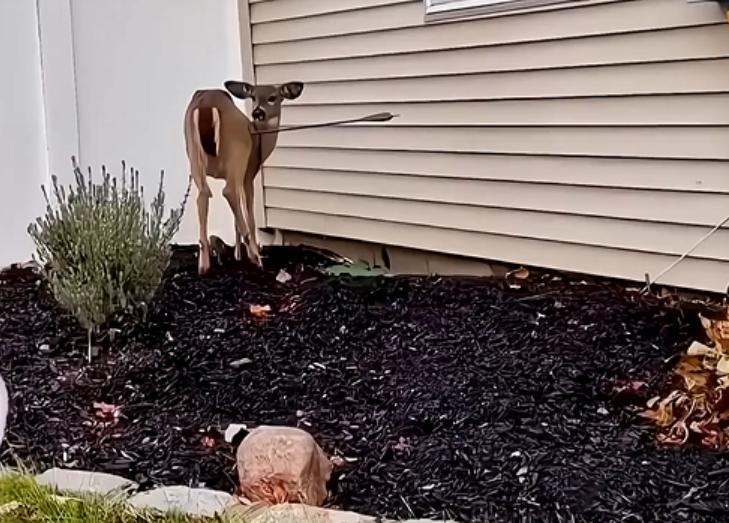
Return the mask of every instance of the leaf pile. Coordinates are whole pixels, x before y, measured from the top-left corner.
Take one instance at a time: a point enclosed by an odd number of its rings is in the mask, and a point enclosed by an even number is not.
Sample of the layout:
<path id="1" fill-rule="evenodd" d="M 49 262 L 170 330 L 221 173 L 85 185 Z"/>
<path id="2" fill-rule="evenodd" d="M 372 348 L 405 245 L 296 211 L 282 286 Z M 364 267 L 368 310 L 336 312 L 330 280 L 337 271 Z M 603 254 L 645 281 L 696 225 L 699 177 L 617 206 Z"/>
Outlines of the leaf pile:
<path id="1" fill-rule="evenodd" d="M 729 448 L 729 310 L 728 308 L 720 319 L 709 319 L 700 315 L 702 325 L 712 345 L 708 345 L 695 341 L 681 358 L 674 371 L 673 389 L 664 397 L 657 396 L 648 401 L 648 410 L 641 415 L 654 421 L 659 429 L 656 439 L 659 443 L 667 445 L 681 445 L 692 444 L 716 450 Z"/>

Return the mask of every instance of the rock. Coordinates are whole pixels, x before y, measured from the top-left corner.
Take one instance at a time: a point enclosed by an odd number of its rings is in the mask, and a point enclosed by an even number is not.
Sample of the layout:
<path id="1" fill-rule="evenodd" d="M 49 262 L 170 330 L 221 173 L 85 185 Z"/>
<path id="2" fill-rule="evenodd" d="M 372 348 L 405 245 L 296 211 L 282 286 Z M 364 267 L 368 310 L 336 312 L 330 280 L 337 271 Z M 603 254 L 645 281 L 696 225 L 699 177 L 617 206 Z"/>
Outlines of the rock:
<path id="1" fill-rule="evenodd" d="M 251 505 L 243 505 L 233 498 L 226 509 L 224 516 L 250 523 L 373 523 L 377 522 L 386 523 L 456 523 L 451 521 L 419 519 L 415 520 L 385 520 L 349 511 L 343 511 L 306 505 L 285 503 L 276 505 L 268 505 L 264 503 L 255 503 Z"/>
<path id="2" fill-rule="evenodd" d="M 415 519 L 411 519 L 407 520 L 383 520 L 383 523 L 457 523 L 452 520 L 443 520 Z"/>
<path id="3" fill-rule="evenodd" d="M 85 471 L 53 468 L 46 471 L 35 478 L 38 484 L 54 488 L 60 491 L 101 495 L 118 494 L 134 490 L 138 487 L 136 483 L 125 478 L 111 474 Z"/>
<path id="4" fill-rule="evenodd" d="M 310 434 L 298 428 L 270 426 L 262 426 L 252 430 L 243 440 L 237 450 L 237 464 L 241 495 L 251 502 L 266 502 L 272 504 L 291 503 L 302 503 L 314 506 L 322 506 L 327 496 L 327 483 L 331 477 L 332 465 Z"/>
<path id="5" fill-rule="evenodd" d="M 232 444 L 237 435 L 242 431 L 248 432 L 248 427 L 244 424 L 230 424 L 225 432 L 224 438 L 226 442 Z"/>
<path id="6" fill-rule="evenodd" d="M 289 282 L 292 278 L 292 277 L 285 269 L 281 269 L 277 275 L 276 279 L 278 282 L 283 284 Z"/>
<path id="7" fill-rule="evenodd" d="M 139 509 L 154 509 L 163 512 L 180 512 L 190 516 L 213 517 L 223 513 L 232 496 L 226 492 L 203 489 L 194 489 L 183 486 L 160 487 L 153 490 L 139 493 L 129 498 L 129 504 Z"/>

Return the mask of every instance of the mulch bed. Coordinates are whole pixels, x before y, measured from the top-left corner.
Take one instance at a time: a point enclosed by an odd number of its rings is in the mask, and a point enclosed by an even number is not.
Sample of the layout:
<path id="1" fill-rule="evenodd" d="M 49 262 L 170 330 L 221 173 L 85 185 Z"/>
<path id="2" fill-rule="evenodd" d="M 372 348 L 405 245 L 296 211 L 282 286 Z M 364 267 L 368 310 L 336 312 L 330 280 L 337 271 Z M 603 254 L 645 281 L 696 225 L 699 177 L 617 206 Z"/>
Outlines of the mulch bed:
<path id="1" fill-rule="evenodd" d="M 16 457 L 41 467 L 70 466 L 110 472 L 136 479 L 146 488 L 159 484 L 201 485 L 232 491 L 235 483 L 234 448 L 208 438 L 231 423 L 297 425 L 311 432 L 327 452 L 345 458 L 346 467 L 334 477 L 332 505 L 376 515 L 502 521 L 723 521 L 729 514 L 729 460 L 725 455 L 697 449 L 658 448 L 653 441 L 655 432 L 629 408 L 661 390 L 677 357 L 699 331 L 681 312 L 624 290 L 617 284 L 579 282 L 547 275 L 514 286 L 502 281 L 461 278 L 331 278 L 318 270 L 326 258 L 299 248 L 267 249 L 264 272 L 229 263 L 204 278 L 197 277 L 194 249 L 179 248 L 159 296 L 143 325 L 122 324 L 114 342 L 89 366 L 84 361 L 85 333 L 53 304 L 44 285 L 28 270 L 6 272 L 0 285 L 0 371 L 10 385 L 14 410 L 0 461 L 13 464 Z M 101 401 L 122 407 L 118 424 L 100 425 L 92 403 Z M 270 305 L 273 311 L 265 320 L 250 316 L 250 304 Z M 282 266 L 294 277 L 285 284 L 275 280 Z"/>

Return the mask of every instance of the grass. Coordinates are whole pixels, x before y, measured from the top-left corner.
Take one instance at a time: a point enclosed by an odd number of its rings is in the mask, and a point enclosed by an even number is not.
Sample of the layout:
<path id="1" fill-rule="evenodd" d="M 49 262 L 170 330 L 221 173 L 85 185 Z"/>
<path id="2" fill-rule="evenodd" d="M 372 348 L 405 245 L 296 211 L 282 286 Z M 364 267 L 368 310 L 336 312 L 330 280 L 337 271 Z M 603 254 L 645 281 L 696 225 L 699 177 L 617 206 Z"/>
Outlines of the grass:
<path id="1" fill-rule="evenodd" d="M 61 496 L 49 488 L 37 484 L 31 475 L 23 472 L 0 472 L 0 523 L 134 523 L 233 523 L 231 519 L 219 518 L 214 519 L 202 518 L 195 518 L 180 514 L 163 514 L 152 511 L 143 511 L 132 507 L 125 503 L 123 499 L 112 499 L 90 496 Z"/>

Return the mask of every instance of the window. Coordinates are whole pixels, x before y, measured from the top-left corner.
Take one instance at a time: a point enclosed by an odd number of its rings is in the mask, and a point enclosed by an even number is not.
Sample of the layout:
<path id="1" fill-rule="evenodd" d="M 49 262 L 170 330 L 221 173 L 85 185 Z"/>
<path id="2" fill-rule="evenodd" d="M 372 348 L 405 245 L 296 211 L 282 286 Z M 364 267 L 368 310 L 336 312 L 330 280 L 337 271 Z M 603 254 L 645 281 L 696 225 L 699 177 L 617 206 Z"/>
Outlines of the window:
<path id="1" fill-rule="evenodd" d="M 533 8 L 558 4 L 564 4 L 581 0 L 424 0 L 426 9 L 426 19 L 441 19 L 518 10 L 528 8 Z"/>

